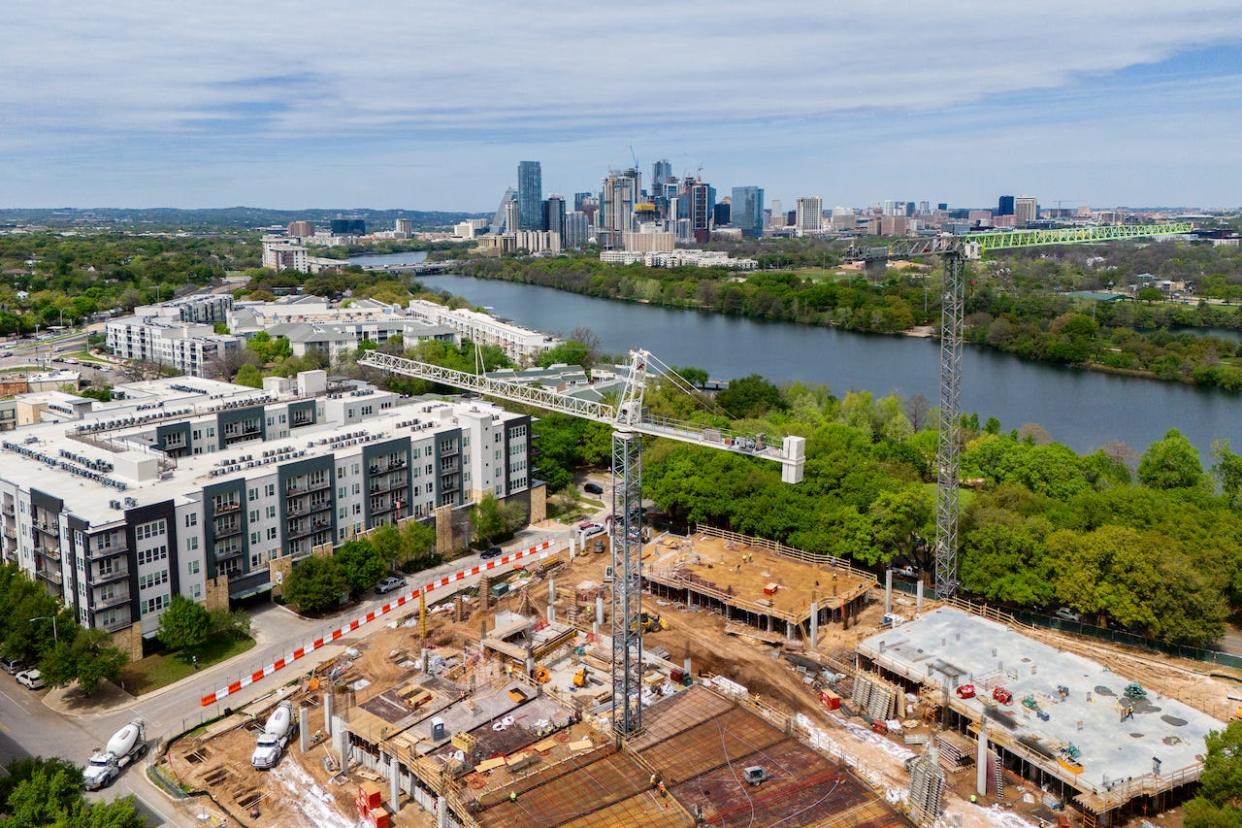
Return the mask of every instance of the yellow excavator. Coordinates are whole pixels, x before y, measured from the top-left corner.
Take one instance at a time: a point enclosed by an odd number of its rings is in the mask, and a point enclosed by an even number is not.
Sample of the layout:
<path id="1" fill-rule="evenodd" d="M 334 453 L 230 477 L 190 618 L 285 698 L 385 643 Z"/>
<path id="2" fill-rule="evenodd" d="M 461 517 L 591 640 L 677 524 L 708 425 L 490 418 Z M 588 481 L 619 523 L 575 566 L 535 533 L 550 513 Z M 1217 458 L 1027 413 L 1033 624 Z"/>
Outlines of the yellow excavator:
<path id="1" fill-rule="evenodd" d="M 663 620 L 661 616 L 655 613 L 650 613 L 646 611 L 642 611 L 639 615 L 639 623 L 644 633 L 653 633 L 663 631 L 669 629 L 667 622 Z"/>

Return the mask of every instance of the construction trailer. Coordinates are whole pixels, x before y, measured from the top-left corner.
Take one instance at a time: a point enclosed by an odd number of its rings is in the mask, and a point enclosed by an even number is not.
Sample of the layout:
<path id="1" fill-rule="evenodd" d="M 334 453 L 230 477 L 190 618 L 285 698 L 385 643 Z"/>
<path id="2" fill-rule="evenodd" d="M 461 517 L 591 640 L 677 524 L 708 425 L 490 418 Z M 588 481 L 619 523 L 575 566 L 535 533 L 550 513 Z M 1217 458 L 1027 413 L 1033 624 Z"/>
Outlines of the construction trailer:
<path id="1" fill-rule="evenodd" d="M 1052 647 L 1003 624 L 952 607 L 940 606 L 896 627 L 863 640 L 856 649 L 860 666 L 917 694 L 938 710 L 944 727 L 970 737 L 977 744 L 979 793 L 983 795 L 1002 786 L 1002 768 L 1047 787 L 1081 810 L 1087 828 L 1113 825 L 1133 814 L 1160 813 L 1192 795 L 1201 771 L 1207 733 L 1224 728 L 1224 723 L 1177 700 L 1155 694 L 1090 659 Z M 989 755 L 995 757 L 1000 767 L 990 767 Z M 957 692 L 969 684 L 973 692 Z"/>
<path id="2" fill-rule="evenodd" d="M 644 559 L 643 582 L 649 593 L 691 609 L 697 608 L 720 613 L 728 623 L 742 624 L 747 635 L 776 643 L 791 640 L 811 641 L 822 624 L 837 623 L 847 626 L 865 606 L 876 581 L 873 574 L 850 566 L 847 561 L 810 554 L 775 542 L 703 526 L 689 537 L 667 534 L 656 537 Z"/>

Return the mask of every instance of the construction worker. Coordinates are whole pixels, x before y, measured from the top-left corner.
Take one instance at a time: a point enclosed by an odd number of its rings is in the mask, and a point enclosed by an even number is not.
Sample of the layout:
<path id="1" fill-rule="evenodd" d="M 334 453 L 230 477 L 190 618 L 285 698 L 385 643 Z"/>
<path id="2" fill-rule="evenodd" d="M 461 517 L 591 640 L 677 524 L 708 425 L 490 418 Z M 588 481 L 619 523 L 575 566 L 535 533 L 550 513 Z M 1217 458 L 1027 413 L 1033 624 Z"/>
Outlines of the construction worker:
<path id="1" fill-rule="evenodd" d="M 970 800 L 971 804 L 977 804 L 977 795 L 972 793 L 970 796 Z"/>
<path id="2" fill-rule="evenodd" d="M 518 797 L 516 791 L 511 791 L 509 795 L 509 799 L 511 803 L 516 803 Z"/>

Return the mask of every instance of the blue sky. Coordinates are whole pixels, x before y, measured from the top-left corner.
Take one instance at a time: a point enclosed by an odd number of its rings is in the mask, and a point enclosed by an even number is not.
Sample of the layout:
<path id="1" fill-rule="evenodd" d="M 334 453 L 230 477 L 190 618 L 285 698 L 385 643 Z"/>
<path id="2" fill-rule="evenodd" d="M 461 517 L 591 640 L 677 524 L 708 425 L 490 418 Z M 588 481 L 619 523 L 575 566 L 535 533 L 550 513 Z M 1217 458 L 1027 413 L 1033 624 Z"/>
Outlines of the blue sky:
<path id="1" fill-rule="evenodd" d="M 0 59 L 0 206 L 353 207 L 491 210 L 523 158 L 543 161 L 545 193 L 596 189 L 607 167 L 629 164 L 631 146 L 648 174 L 652 160 L 669 158 L 678 174 L 699 169 L 721 191 L 756 183 L 789 206 L 797 195 L 820 194 L 827 204 L 864 205 L 891 198 L 986 206 L 1001 192 L 1037 194 L 1043 204 L 1238 206 L 1242 174 L 1242 18 L 1237 1 L 1053 0 L 1032 4 L 897 0 L 881 3 L 717 1 L 710 4 L 641 0 L 607 6 L 577 2 L 398 3 L 382 0 L 351 4 L 226 0 L 194 5 L 138 0 L 98 3 L 9 0 Z"/>

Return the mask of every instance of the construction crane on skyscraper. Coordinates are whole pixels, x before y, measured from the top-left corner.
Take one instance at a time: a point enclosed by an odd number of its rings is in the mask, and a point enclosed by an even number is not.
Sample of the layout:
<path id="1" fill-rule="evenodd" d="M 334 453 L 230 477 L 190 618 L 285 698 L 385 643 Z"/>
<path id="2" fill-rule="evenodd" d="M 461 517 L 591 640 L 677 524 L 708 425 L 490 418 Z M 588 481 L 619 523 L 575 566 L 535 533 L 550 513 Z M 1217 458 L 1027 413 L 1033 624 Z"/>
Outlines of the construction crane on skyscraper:
<path id="1" fill-rule="evenodd" d="M 888 259 L 939 256 L 944 264 L 939 370 L 939 401 L 940 407 L 937 460 L 937 497 L 935 550 L 935 593 L 938 598 L 952 598 L 957 594 L 958 570 L 957 566 L 960 468 L 960 399 L 965 270 L 967 260 L 978 260 L 991 251 L 1056 245 L 1079 244 L 1190 233 L 1194 228 L 1189 222 L 1153 225 L 1121 225 L 1045 230 L 1024 230 L 947 235 L 894 242 L 889 245 L 851 249 L 850 258 L 882 267 Z"/>
<path id="2" fill-rule="evenodd" d="M 613 580 L 611 611 L 613 728 L 618 738 L 631 736 L 641 730 L 642 633 L 641 612 L 642 477 L 641 473 L 642 436 L 657 437 L 779 462 L 784 483 L 801 483 L 804 471 L 805 438 L 786 435 L 778 445 L 771 445 L 764 434 L 742 434 L 698 424 L 653 417 L 644 406 L 644 394 L 651 379 L 662 378 L 681 391 L 693 395 L 695 389 L 675 371 L 645 350 L 632 350 L 626 381 L 616 403 L 587 400 L 541 387 L 452 369 L 372 350 L 359 360 L 357 364 L 550 411 L 603 423 L 612 427 L 612 514 L 611 537 Z"/>

